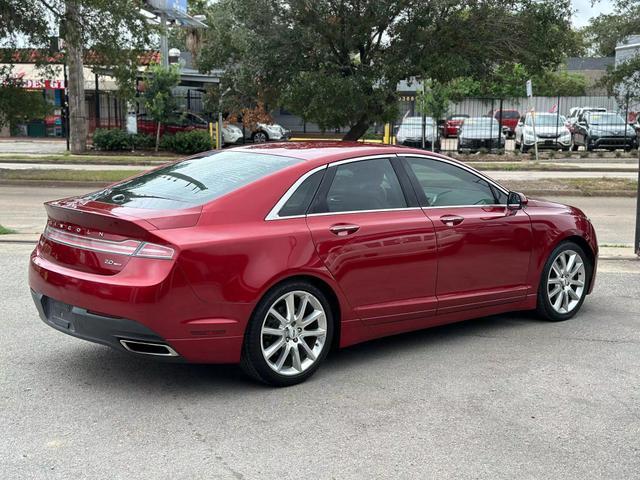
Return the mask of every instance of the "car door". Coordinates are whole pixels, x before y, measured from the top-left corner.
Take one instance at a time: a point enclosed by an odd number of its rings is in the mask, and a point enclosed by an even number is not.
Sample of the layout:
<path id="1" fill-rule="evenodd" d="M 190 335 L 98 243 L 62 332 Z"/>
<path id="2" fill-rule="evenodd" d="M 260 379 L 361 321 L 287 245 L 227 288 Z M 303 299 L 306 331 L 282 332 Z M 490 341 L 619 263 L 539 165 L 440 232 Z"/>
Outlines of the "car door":
<path id="1" fill-rule="evenodd" d="M 431 221 L 424 216 L 406 176 L 399 178 L 390 158 L 364 158 L 330 165 L 307 215 L 307 221 L 318 255 L 336 280 L 350 304 L 361 320 L 371 325 L 427 317 L 435 314 L 437 305 L 435 294 L 436 268 L 436 243 L 434 227 Z"/>
<path id="2" fill-rule="evenodd" d="M 585 116 L 581 113 L 578 117 L 574 127 L 574 132 L 573 137 L 575 145 L 585 145 L 585 142 L 587 130 L 587 125 Z"/>
<path id="3" fill-rule="evenodd" d="M 522 300 L 528 291 L 527 280 L 532 239 L 530 219 L 523 209 L 513 210 L 506 207 L 508 192 L 479 174 L 458 164 L 441 159 L 407 155 L 403 160 L 424 212 L 434 225 L 438 251 L 438 268 L 436 292 L 439 314 Z"/>

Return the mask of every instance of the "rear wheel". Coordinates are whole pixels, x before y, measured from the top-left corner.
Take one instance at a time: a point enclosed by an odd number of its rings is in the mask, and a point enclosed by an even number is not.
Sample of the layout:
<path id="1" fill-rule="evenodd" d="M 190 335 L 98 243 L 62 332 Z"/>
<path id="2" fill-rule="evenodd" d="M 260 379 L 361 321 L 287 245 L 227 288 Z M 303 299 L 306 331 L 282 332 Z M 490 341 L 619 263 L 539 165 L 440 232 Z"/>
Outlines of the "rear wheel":
<path id="1" fill-rule="evenodd" d="M 333 332 L 333 317 L 329 303 L 321 290 L 307 282 L 298 281 L 285 283 L 269 291 L 258 305 L 248 325 L 244 343 L 241 366 L 246 373 L 259 381 L 276 386 L 287 386 L 299 383 L 310 377 L 320 365 L 326 356 L 331 344 Z"/>
<path id="2" fill-rule="evenodd" d="M 537 307 L 538 313 L 544 318 L 551 321 L 562 321 L 572 318 L 580 309 L 587 293 L 592 271 L 592 267 L 588 258 L 583 249 L 578 245 L 572 242 L 565 242 L 556 247 L 550 255 L 543 270 L 538 292 Z"/>

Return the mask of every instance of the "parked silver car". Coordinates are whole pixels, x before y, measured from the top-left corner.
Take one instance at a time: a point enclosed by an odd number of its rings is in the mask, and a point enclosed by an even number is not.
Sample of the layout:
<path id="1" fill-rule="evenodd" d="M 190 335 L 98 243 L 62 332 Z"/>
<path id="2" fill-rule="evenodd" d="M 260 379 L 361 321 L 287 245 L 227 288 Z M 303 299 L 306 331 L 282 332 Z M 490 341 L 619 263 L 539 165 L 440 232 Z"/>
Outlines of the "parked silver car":
<path id="1" fill-rule="evenodd" d="M 537 143 L 539 149 L 544 148 L 568 151 L 571 143 L 571 131 L 567 128 L 565 117 L 556 113 L 535 113 L 535 118 L 531 112 L 521 118 L 516 127 L 515 134 L 515 148 L 525 153 Z M 534 132 L 534 118 L 535 120 L 535 135 Z"/>
<path id="2" fill-rule="evenodd" d="M 460 129 L 458 137 L 458 153 L 469 152 L 477 152 L 483 149 L 490 151 L 497 151 L 505 148 L 506 138 L 497 119 L 490 117 L 472 117 L 464 120 Z"/>
<path id="3" fill-rule="evenodd" d="M 409 116 L 404 118 L 396 133 L 396 140 L 397 144 L 419 148 L 422 148 L 422 131 L 423 133 L 422 117 L 418 116 Z M 432 117 L 425 117 L 424 134 L 425 132 L 425 149 L 439 151 L 440 149 L 440 142 L 437 125 L 435 121 Z"/>

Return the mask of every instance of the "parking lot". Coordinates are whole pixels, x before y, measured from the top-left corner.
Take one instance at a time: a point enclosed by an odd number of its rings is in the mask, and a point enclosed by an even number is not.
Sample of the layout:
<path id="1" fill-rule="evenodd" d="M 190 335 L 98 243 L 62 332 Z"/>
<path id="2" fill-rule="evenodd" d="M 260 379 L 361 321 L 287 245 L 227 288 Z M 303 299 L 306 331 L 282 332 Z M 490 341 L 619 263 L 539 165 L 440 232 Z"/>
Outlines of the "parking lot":
<path id="1" fill-rule="evenodd" d="M 248 381 L 235 366 L 174 365 L 141 360 L 57 333 L 39 321 L 26 284 L 26 266 L 31 245 L 0 244 L 2 329 L 0 333 L 0 421 L 4 427 L 0 442 L 2 479 L 230 478 L 464 478 L 509 479 L 572 478 L 631 479 L 640 476 L 640 333 L 637 314 L 640 309 L 640 265 L 633 261 L 601 261 L 596 289 L 576 319 L 562 323 L 545 323 L 524 312 L 487 318 L 370 342 L 335 353 L 311 381 L 289 389 L 271 389 Z"/>

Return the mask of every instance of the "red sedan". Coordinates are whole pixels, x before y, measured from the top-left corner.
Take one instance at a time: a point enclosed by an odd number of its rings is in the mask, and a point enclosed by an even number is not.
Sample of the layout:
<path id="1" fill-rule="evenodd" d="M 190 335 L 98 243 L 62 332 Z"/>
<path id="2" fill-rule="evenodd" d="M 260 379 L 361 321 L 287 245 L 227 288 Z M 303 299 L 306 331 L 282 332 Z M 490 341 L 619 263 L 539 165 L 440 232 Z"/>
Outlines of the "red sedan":
<path id="1" fill-rule="evenodd" d="M 443 136 L 446 138 L 453 137 L 457 137 L 461 126 L 465 119 L 469 118 L 469 115 L 463 114 L 456 114 L 448 116 L 443 126 Z"/>
<path id="2" fill-rule="evenodd" d="M 398 333 L 510 311 L 536 309 L 543 318 L 554 321 L 573 318 L 594 286 L 598 249 L 595 232 L 588 218 L 578 208 L 525 198 L 462 163 L 434 153 L 402 147 L 336 143 L 288 143 L 245 147 L 203 154 L 164 166 L 90 194 L 47 203 L 48 224 L 30 259 L 29 282 L 39 314 L 48 325 L 65 333 L 136 355 L 160 357 L 168 360 L 209 363 L 238 363 L 253 377 L 274 385 L 291 385 L 306 379 L 319 367 L 330 349 Z"/>

